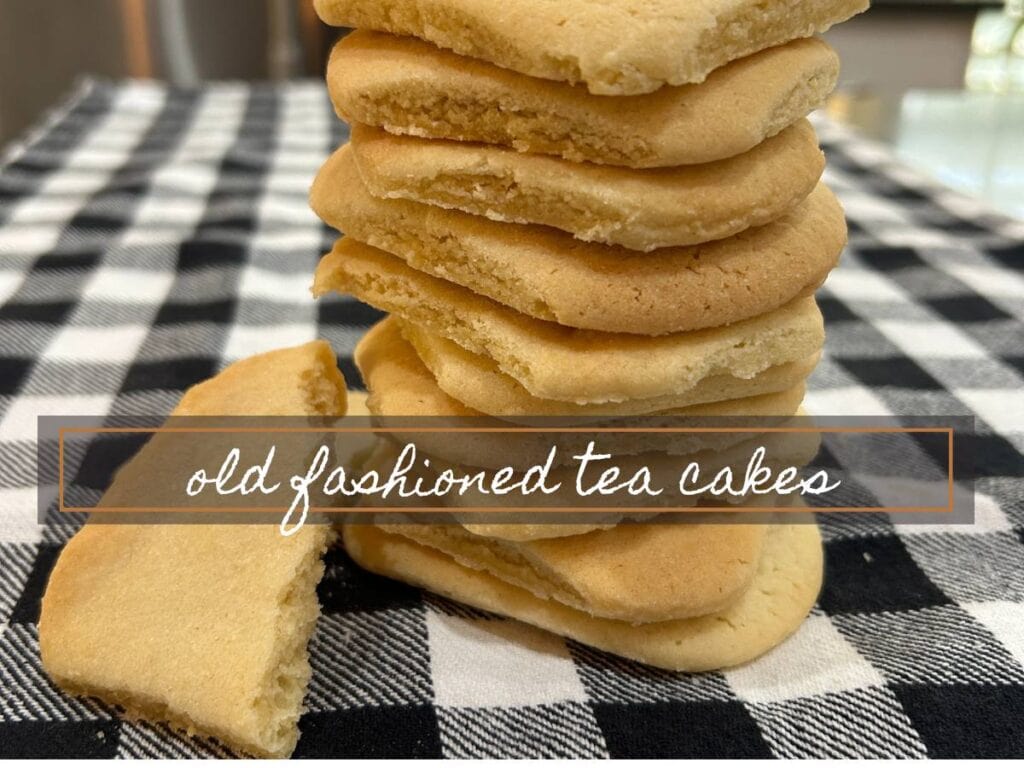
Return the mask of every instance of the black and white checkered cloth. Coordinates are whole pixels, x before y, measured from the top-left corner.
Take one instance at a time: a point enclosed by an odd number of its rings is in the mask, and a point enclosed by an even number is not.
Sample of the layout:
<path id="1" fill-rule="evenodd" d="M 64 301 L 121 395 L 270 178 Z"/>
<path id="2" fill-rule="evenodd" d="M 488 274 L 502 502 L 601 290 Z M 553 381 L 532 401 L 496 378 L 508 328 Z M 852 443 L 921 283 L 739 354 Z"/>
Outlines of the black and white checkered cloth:
<path id="1" fill-rule="evenodd" d="M 298 756 L 959 756 L 1024 755 L 1024 223 L 1008 220 L 899 166 L 885 151 L 819 122 L 830 163 L 827 178 L 848 209 L 852 244 L 820 296 L 829 331 L 826 357 L 811 380 L 806 407 L 818 414 L 976 414 L 976 523 L 970 527 L 826 524 L 828 581 L 815 612 L 790 641 L 757 662 L 722 674 L 678 675 L 641 667 L 521 625 L 471 611 L 357 570 L 342 552 L 332 552 L 320 594 L 324 612 L 312 644 L 313 675 Z M 101 705 L 66 698 L 47 681 L 37 659 L 36 623 L 44 582 L 67 534 L 36 526 L 35 439 L 38 414 L 160 414 L 169 410 L 187 386 L 250 354 L 323 336 L 334 344 L 350 382 L 359 383 L 348 353 L 378 313 L 348 298 L 312 302 L 308 293 L 313 267 L 334 237 L 307 209 L 306 190 L 321 161 L 346 136 L 318 83 L 299 83 L 280 88 L 221 85 L 195 90 L 88 82 L 0 167 L 0 756 L 182 756 L 224 753 L 217 746 L 118 718 Z"/>

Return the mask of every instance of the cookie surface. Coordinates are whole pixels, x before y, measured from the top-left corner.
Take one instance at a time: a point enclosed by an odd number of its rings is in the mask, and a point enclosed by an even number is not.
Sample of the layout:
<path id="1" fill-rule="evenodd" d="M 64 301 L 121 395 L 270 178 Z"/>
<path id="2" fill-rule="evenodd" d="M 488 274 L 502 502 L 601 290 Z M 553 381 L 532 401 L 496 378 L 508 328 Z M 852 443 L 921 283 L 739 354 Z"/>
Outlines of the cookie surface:
<path id="1" fill-rule="evenodd" d="M 299 415 L 318 414 L 337 415 L 347 413 L 347 391 L 344 378 L 337 366 L 335 355 L 328 341 L 318 340 L 299 346 L 277 350 L 239 360 L 212 378 L 197 384 L 187 390 L 173 412 L 172 416 L 241 415 Z"/>
<path id="2" fill-rule="evenodd" d="M 595 618 L 556 601 L 542 599 L 494 576 L 462 566 L 437 550 L 417 544 L 404 537 L 386 533 L 370 525 L 345 526 L 343 533 L 346 548 L 356 563 L 373 572 L 413 584 L 472 607 L 517 619 L 597 648 L 647 664 L 672 670 L 696 672 L 735 666 L 751 660 L 779 644 L 798 627 L 815 602 L 821 586 L 823 561 L 820 535 L 813 524 L 774 526 L 767 531 L 758 568 L 749 588 L 724 610 L 701 617 L 636 625 L 620 621 Z"/>
<path id="3" fill-rule="evenodd" d="M 518 521 L 509 523 L 482 520 L 478 514 L 461 512 L 453 507 L 450 513 L 441 520 L 446 525 L 456 524 L 473 534 L 509 541 L 525 541 L 582 535 L 597 530 L 611 528 L 621 522 L 624 516 L 612 510 L 605 514 L 589 513 L 585 521 L 547 520 Z M 388 440 L 380 439 L 359 468 L 363 471 L 374 471 L 389 474 L 399 454 L 397 446 Z M 365 497 L 359 506 L 368 508 L 398 505 L 396 501 L 380 501 L 378 497 Z M 421 465 L 408 473 L 429 483 L 437 477 Z M 453 493 L 434 501 L 438 507 L 448 507 Z M 422 523 L 423 518 L 413 519 L 407 522 Z M 637 518 L 649 516 L 641 513 Z"/>
<path id="4" fill-rule="evenodd" d="M 462 566 L 483 572 L 528 591 L 538 598 L 554 600 L 593 616 L 634 623 L 660 621 L 704 615 L 724 608 L 749 586 L 761 555 L 766 526 L 749 524 L 722 525 L 637 523 L 581 535 L 524 542 L 496 541 L 469 533 L 459 525 L 380 525 L 381 530 L 438 550 Z"/>
<path id="5" fill-rule="evenodd" d="M 405 200 L 453 209 L 503 222 L 546 225 L 566 232 L 583 241 L 617 245 L 644 252 L 717 240 L 775 220 L 807 197 L 815 187 L 824 168 L 824 158 L 809 122 L 802 120 L 744 154 L 718 162 L 667 169 L 636 170 L 567 161 L 543 155 L 524 154 L 495 146 L 397 136 L 360 124 L 353 126 L 350 151 L 363 181 L 374 198 Z"/>
<path id="6" fill-rule="evenodd" d="M 531 526 L 535 524 L 555 526 L 615 522 L 623 518 L 642 519 L 664 513 L 696 512 L 700 506 L 734 509 L 748 500 L 723 492 L 681 493 L 678 488 L 681 470 L 693 463 L 700 477 L 708 481 L 727 469 L 733 477 L 742 477 L 758 448 L 767 451 L 762 465 L 776 475 L 789 467 L 804 467 L 812 461 L 820 448 L 820 436 L 814 433 L 769 433 L 742 440 L 719 449 L 696 450 L 686 454 L 676 455 L 663 451 L 629 454 L 616 450 L 613 438 L 606 436 L 599 446 L 616 455 L 615 465 L 625 479 L 646 471 L 652 487 L 662 489 L 658 496 L 639 498 L 626 490 L 590 496 L 584 503 L 576 489 L 579 466 L 575 464 L 554 465 L 546 475 L 552 487 L 550 494 L 522 493 L 516 489 L 500 496 L 474 486 L 461 491 L 453 491 L 443 495 L 443 505 L 455 521 L 468 528 L 478 522 Z M 440 474 L 451 472 L 456 477 L 476 477 L 483 471 L 477 462 L 469 465 L 450 462 L 426 453 L 426 449 L 416 440 L 419 451 L 412 470 L 430 486 Z M 399 436 L 397 442 L 385 441 L 387 450 L 376 458 L 375 468 L 389 475 L 397 462 L 401 446 L 416 439 Z M 588 472 L 587 481 L 595 481 L 602 468 L 600 464 Z M 374 498 L 365 505 L 379 508 L 391 506 Z M 750 499 L 750 505 L 773 506 L 760 497 Z M 487 510 L 484 518 L 474 513 L 479 510 Z M 540 535 L 533 538 L 550 538 Z"/>
<path id="7" fill-rule="evenodd" d="M 355 362 L 370 392 L 367 405 L 371 413 L 385 419 L 407 416 L 422 418 L 433 417 L 444 424 L 500 427 L 503 423 L 463 404 L 443 391 L 409 342 L 402 336 L 398 321 L 387 318 L 369 330 L 356 347 L 354 355 Z M 427 453 L 453 463 L 495 468 L 507 466 L 527 467 L 544 462 L 553 444 L 557 444 L 563 464 L 585 448 L 589 436 L 568 434 L 496 434 L 466 432 L 453 441 L 448 434 L 418 434 L 413 439 Z M 804 396 L 804 386 L 799 384 L 781 392 L 662 411 L 643 419 L 633 418 L 627 424 L 631 427 L 679 426 L 681 419 L 728 416 L 793 416 L 797 411 Z M 627 454 L 666 450 L 675 455 L 731 445 L 743 439 L 742 434 L 673 436 L 637 433 L 617 435 L 615 444 L 616 452 Z"/>
<path id="8" fill-rule="evenodd" d="M 327 546 L 327 529 L 311 526 L 284 540 L 274 525 L 87 525 L 66 545 L 50 578 L 40 618 L 40 645 L 44 669 L 57 684 L 72 694 L 92 696 L 125 708 L 129 715 L 170 724 L 177 729 L 208 734 L 245 753 L 271 757 L 286 757 L 295 747 L 300 704 L 310 674 L 304 651 L 319 611 L 314 590 L 324 568 L 320 558 Z"/>
<path id="9" fill-rule="evenodd" d="M 584 84 L 594 94 L 619 95 L 650 93 L 666 85 L 701 82 L 718 66 L 768 47 L 817 34 L 867 8 L 868 0 L 779 0 L 769 3 L 746 0 L 522 0 L 512 3 L 501 0 L 315 0 L 316 11 L 327 24 L 378 30 L 421 38 L 446 49 L 536 77 Z"/>
<path id="10" fill-rule="evenodd" d="M 342 238 L 316 268 L 313 289 L 315 297 L 330 292 L 349 293 L 374 306 L 452 340 L 469 351 L 492 358 L 502 372 L 512 377 L 535 397 L 581 404 L 598 404 L 687 394 L 709 377 L 726 375 L 746 381 L 775 366 L 800 361 L 819 351 L 825 338 L 821 314 L 812 298 L 797 299 L 765 315 L 721 327 L 655 337 L 583 331 L 531 318 L 454 284 L 414 270 L 397 257 L 348 238 Z M 722 395 L 708 400 L 731 399 Z"/>
<path id="11" fill-rule="evenodd" d="M 839 69 L 838 56 L 825 42 L 814 39 L 797 40 L 741 59 L 712 72 L 703 84 L 667 87 L 648 95 L 610 99 L 589 94 L 584 87 L 533 78 L 481 61 L 464 57 L 412 38 L 357 30 L 338 42 L 332 52 L 327 71 L 328 90 L 338 114 L 346 120 L 381 127 L 391 133 L 503 145 L 522 151 L 560 156 L 570 160 L 641 168 L 664 167 L 711 162 L 746 152 L 823 105 L 835 85 Z"/>
<path id="12" fill-rule="evenodd" d="M 806 200 L 776 222 L 728 238 L 696 246 L 667 248 L 644 254 L 618 247 L 583 242 L 548 227 L 495 222 L 479 216 L 403 200 L 384 200 L 372 197 L 361 182 L 350 152 L 344 149 L 329 160 L 315 180 L 310 197 L 318 216 L 354 238 L 397 256 L 416 269 L 459 284 L 529 316 L 589 330 L 654 335 L 719 326 L 763 314 L 816 289 L 835 266 L 846 242 L 846 224 L 840 204 L 826 187 L 819 185 Z"/>
<path id="13" fill-rule="evenodd" d="M 307 525 L 289 538 L 282 537 L 276 525 L 166 525 L 96 524 L 86 524 L 64 548 L 50 577 L 42 605 L 39 634 L 43 667 L 56 683 L 71 693 L 96 697 L 124 708 L 132 716 L 168 723 L 180 730 L 211 735 L 238 751 L 260 756 L 285 757 L 295 748 L 301 704 L 310 673 L 306 647 L 319 611 L 315 589 L 324 568 L 320 559 L 332 535 L 327 526 Z M 322 341 L 245 359 L 188 391 L 173 414 L 177 416 L 261 415 L 337 415 L 345 412 L 345 384 L 329 345 Z M 152 461 L 153 440 L 119 473 L 104 498 L 116 497 L 132 463 Z"/>
<path id="14" fill-rule="evenodd" d="M 600 422 L 609 418 L 652 414 L 666 410 L 733 400 L 786 390 L 801 385 L 817 365 L 819 352 L 794 362 L 771 367 L 749 379 L 722 374 L 709 376 L 690 390 L 681 394 L 635 399 L 614 403 L 581 404 L 535 397 L 515 379 L 502 372 L 491 358 L 470 352 L 452 341 L 420 327 L 404 324 L 402 331 L 444 392 L 475 410 L 510 421 L 528 424 L 537 416 L 568 416 L 588 421 Z"/>
<path id="15" fill-rule="evenodd" d="M 821 444 L 818 434 L 766 434 L 758 438 L 736 441 L 718 450 L 699 449 L 682 456 L 659 451 L 624 456 L 605 439 L 600 447 L 612 449 L 623 478 L 642 470 L 649 472 L 652 486 L 664 489 L 660 495 L 641 500 L 625 492 L 591 497 L 583 509 L 575 486 L 578 466 L 556 465 L 547 473 L 549 483 L 558 487 L 543 495 L 513 492 L 499 496 L 474 488 L 432 497 L 431 506 L 444 508 L 433 510 L 428 524 L 451 528 L 455 525 L 478 536 L 507 541 L 532 541 L 576 536 L 616 526 L 624 520 L 645 521 L 669 512 L 668 525 L 684 522 L 679 515 L 696 513 L 706 520 L 712 506 L 718 523 L 732 522 L 724 511 L 742 511 L 740 507 L 758 507 L 759 514 L 765 507 L 792 506 L 792 502 L 779 497 L 749 496 L 745 498 L 710 492 L 684 494 L 677 491 L 681 469 L 694 461 L 702 478 L 713 478 L 728 466 L 733 476 L 742 476 L 755 450 L 762 448 L 768 452 L 763 465 L 776 475 L 790 467 L 805 467 L 817 454 Z M 434 444 L 428 444 L 417 436 L 391 433 L 391 439 L 381 438 L 360 465 L 360 472 L 374 471 L 381 476 L 391 476 L 405 443 L 416 443 L 418 453 L 402 474 L 433 488 L 441 474 L 450 472 L 456 477 L 474 477 L 484 471 L 479 460 L 470 464 L 447 461 L 433 453 Z M 423 505 L 370 495 L 359 506 L 381 510 L 389 519 L 377 522 L 398 523 L 404 509 Z M 425 523 L 422 515 L 401 520 L 401 525 Z M 516 465 L 509 461 L 492 467 L 500 471 Z M 530 468 L 524 465 L 516 467 L 522 472 Z M 691 516 L 685 523 L 700 522 Z M 544 457 L 534 464 L 545 464 Z M 506 432 L 506 442 L 513 440 Z"/>

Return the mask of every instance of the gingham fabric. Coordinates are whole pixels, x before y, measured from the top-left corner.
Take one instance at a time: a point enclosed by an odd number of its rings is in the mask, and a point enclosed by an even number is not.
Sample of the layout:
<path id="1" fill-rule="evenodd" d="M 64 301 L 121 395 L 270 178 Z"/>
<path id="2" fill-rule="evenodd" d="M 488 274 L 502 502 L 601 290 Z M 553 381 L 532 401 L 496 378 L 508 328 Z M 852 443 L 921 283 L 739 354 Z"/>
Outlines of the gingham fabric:
<path id="1" fill-rule="evenodd" d="M 826 355 L 811 381 L 806 407 L 817 414 L 976 414 L 978 434 L 970 443 L 978 465 L 975 525 L 895 527 L 882 520 L 863 527 L 826 519 L 827 580 L 815 612 L 790 641 L 753 664 L 723 673 L 684 676 L 646 668 L 521 625 L 463 608 L 358 570 L 341 551 L 331 552 L 320 594 L 324 612 L 311 645 L 313 673 L 297 756 L 964 756 L 1024 754 L 1024 389 L 1024 227 L 919 177 L 876 147 L 818 121 L 830 162 L 827 179 L 840 196 L 850 218 L 851 246 L 820 296 L 830 332 Z M 307 209 L 306 188 L 326 153 L 346 137 L 319 84 L 300 83 L 278 88 L 225 85 L 185 91 L 144 84 L 115 85 L 90 82 L 5 160 L 0 183 L 0 756 L 179 756 L 226 753 L 214 744 L 119 719 L 103 705 L 66 698 L 47 681 L 37 659 L 36 621 L 46 578 L 69 532 L 36 526 L 35 441 L 37 414 L 160 414 L 168 411 L 185 388 L 240 357 L 321 336 L 333 342 L 350 383 L 359 384 L 349 356 L 356 339 L 379 314 L 348 298 L 311 301 L 308 290 L 314 265 L 334 237 Z"/>

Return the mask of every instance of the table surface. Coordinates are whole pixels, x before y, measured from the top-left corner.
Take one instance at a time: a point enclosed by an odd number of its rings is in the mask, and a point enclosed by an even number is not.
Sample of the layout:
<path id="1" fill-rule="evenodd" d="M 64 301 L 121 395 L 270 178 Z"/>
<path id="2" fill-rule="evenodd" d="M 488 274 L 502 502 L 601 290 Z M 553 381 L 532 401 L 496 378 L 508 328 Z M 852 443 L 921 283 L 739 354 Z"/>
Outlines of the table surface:
<path id="1" fill-rule="evenodd" d="M 752 756 L 1021 755 L 1024 751 L 1024 483 L 1024 226 L 899 164 L 890 152 L 820 119 L 817 124 L 830 163 L 826 178 L 847 207 L 851 245 L 820 295 L 829 335 L 824 358 L 809 383 L 806 407 L 818 414 L 974 414 L 978 432 L 965 441 L 979 462 L 974 525 L 895 527 L 884 516 L 856 525 L 824 517 L 827 583 L 811 617 L 786 644 L 743 669 L 697 675 L 673 674 L 637 665 L 361 572 L 339 551 L 332 552 L 319 592 L 324 612 L 311 645 L 313 672 L 297 755 Z M 6 158 L 0 184 L 0 755 L 168 756 L 225 753 L 217 744 L 177 736 L 158 726 L 122 722 L 101 703 L 69 699 L 50 685 L 37 660 L 36 620 L 47 575 L 70 531 L 36 525 L 36 417 L 41 414 L 160 414 L 168 411 L 186 387 L 245 355 L 322 336 L 333 343 L 348 381 L 359 384 L 351 359 L 353 344 L 379 313 L 344 296 L 313 303 L 308 293 L 313 266 L 335 236 L 308 211 L 305 190 L 326 153 L 346 138 L 319 84 L 167 90 L 154 84 L 89 82 Z"/>
<path id="2" fill-rule="evenodd" d="M 1008 215 L 1024 219 L 1024 95 L 1019 93 L 1004 94 L 978 93 L 960 90 L 913 90 L 897 96 L 882 96 L 875 94 L 838 94 L 832 101 L 830 112 L 844 123 L 890 146 L 898 158 L 957 190 L 985 201 Z"/>

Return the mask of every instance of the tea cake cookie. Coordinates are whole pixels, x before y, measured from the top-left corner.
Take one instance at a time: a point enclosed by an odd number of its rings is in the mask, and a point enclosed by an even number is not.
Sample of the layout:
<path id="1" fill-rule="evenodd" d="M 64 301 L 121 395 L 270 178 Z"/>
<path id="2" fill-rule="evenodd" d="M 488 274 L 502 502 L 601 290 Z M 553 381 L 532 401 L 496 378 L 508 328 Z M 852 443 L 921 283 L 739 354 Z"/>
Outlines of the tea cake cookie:
<path id="1" fill-rule="evenodd" d="M 775 220 L 806 197 L 817 184 L 826 163 L 809 122 L 802 120 L 746 153 L 717 162 L 672 168 L 639 170 L 567 161 L 545 155 L 523 154 L 510 149 L 486 145 L 398 136 L 361 124 L 353 125 L 350 147 L 361 177 L 373 197 L 409 200 L 519 224 L 542 224 L 570 233 L 577 239 L 645 251 L 717 240 Z M 336 181 L 345 187 L 355 180 Z"/>
<path id="2" fill-rule="evenodd" d="M 348 392 L 334 353 L 328 341 L 318 340 L 305 344 L 256 355 L 237 361 L 212 378 L 198 383 L 186 390 L 171 416 L 270 416 L 343 415 L 348 412 Z"/>
<path id="3" fill-rule="evenodd" d="M 755 524 L 676 524 L 636 523 L 576 536 L 517 542 L 496 540 L 475 535 L 456 525 L 382 524 L 380 529 L 442 552 L 462 566 L 485 573 L 526 590 L 538 598 L 555 600 L 592 616 L 619 620 L 633 624 L 699 616 L 723 609 L 748 587 L 758 567 L 766 526 Z"/>
<path id="4" fill-rule="evenodd" d="M 761 464 L 775 476 L 790 467 L 801 468 L 809 464 L 819 452 L 821 440 L 816 432 L 758 434 L 719 449 L 703 449 L 681 456 L 662 451 L 628 454 L 617 450 L 611 437 L 598 443 L 599 450 L 615 454 L 615 464 L 624 479 L 628 479 L 646 470 L 652 487 L 662 489 L 661 495 L 639 498 L 626 489 L 592 496 L 582 503 L 576 489 L 578 464 L 554 465 L 546 475 L 554 489 L 548 494 L 524 493 L 517 489 L 499 496 L 474 486 L 448 494 L 445 504 L 459 522 L 476 522 L 482 519 L 474 511 L 487 510 L 483 520 L 517 523 L 540 520 L 550 524 L 606 512 L 651 515 L 672 510 L 689 513 L 696 510 L 701 500 L 715 500 L 719 506 L 731 508 L 745 500 L 727 492 L 682 493 L 679 489 L 680 473 L 691 464 L 697 465 L 702 484 L 709 482 L 727 468 L 732 477 L 743 478 L 757 449 L 767 452 Z M 483 469 L 475 463 L 470 465 L 452 463 L 436 456 L 417 452 L 417 465 L 430 461 L 426 468 L 436 477 L 449 471 L 457 477 L 477 477 Z M 390 473 L 398 461 L 399 450 L 408 442 L 420 441 L 399 436 L 396 441 L 389 439 L 394 455 L 379 462 Z M 586 477 L 595 482 L 605 464 L 598 462 Z M 775 505 L 753 499 L 752 504 L 762 507 Z"/>
<path id="5" fill-rule="evenodd" d="M 819 351 L 825 338 L 821 314 L 812 298 L 800 298 L 763 315 L 726 326 L 656 337 L 583 331 L 531 318 L 454 284 L 414 270 L 397 257 L 344 237 L 316 268 L 313 289 L 315 297 L 330 292 L 348 293 L 405 321 L 451 339 L 469 351 L 492 358 L 502 372 L 514 378 L 535 397 L 582 404 L 599 404 L 686 394 L 708 377 L 725 375 L 746 381 L 775 366 L 800 361 Z"/>
<path id="6" fill-rule="evenodd" d="M 328 525 L 307 525 L 286 539 L 276 525 L 150 524 L 97 524 L 95 515 L 65 546 L 49 579 L 41 610 L 39 638 L 43 669 L 61 688 L 75 695 L 92 696 L 124 709 L 130 717 L 168 723 L 177 730 L 213 736 L 239 752 L 266 757 L 287 757 L 296 746 L 302 701 L 311 672 L 306 650 L 319 610 L 315 588 L 323 572 L 321 557 L 333 535 Z M 177 416 L 266 415 L 343 416 L 346 405 L 345 383 L 328 343 L 319 341 L 242 360 L 211 379 L 188 390 L 173 414 Z M 121 472 L 115 478 L 108 495 L 130 474 Z M 147 460 L 145 448 L 132 462 Z"/>
<path id="7" fill-rule="evenodd" d="M 124 709 L 130 717 L 168 723 L 179 731 L 209 735 L 243 753 L 267 757 L 287 757 L 295 747 L 302 699 L 311 673 L 305 650 L 319 612 L 315 591 L 324 568 L 320 558 L 327 547 L 329 531 L 325 526 L 309 526 L 285 540 L 274 525 L 87 525 L 67 544 L 50 578 L 40 619 L 40 645 L 44 669 L 57 685 L 71 694 L 95 697 Z"/>
<path id="8" fill-rule="evenodd" d="M 359 341 L 354 351 L 354 360 L 369 391 L 365 398 L 365 408 L 374 415 L 386 417 L 405 416 L 433 416 L 441 418 L 470 418 L 480 421 L 491 415 L 467 406 L 443 391 L 412 345 L 403 335 L 400 321 L 389 316 L 372 326 Z M 651 414 L 642 421 L 635 419 L 630 422 L 655 427 L 683 417 L 717 417 L 746 416 L 759 417 L 790 416 L 796 413 L 803 399 L 804 387 L 802 383 L 781 391 L 666 410 Z"/>
<path id="9" fill-rule="evenodd" d="M 585 84 L 590 93 L 616 96 L 650 93 L 666 85 L 702 82 L 711 71 L 733 60 L 794 39 L 812 36 L 868 8 L 868 0 L 785 0 L 767 3 L 750 0 L 523 0 L 510 3 L 503 0 L 316 0 L 315 7 L 322 20 L 331 25 L 382 31 L 424 39 L 440 47 L 538 78 Z"/>
<path id="10" fill-rule="evenodd" d="M 775 507 L 792 507 L 795 500 L 774 495 L 738 497 L 727 493 L 706 492 L 683 494 L 676 489 L 681 472 L 690 462 L 697 462 L 701 478 L 710 479 L 729 466 L 734 476 L 742 476 L 755 450 L 762 447 L 767 451 L 763 464 L 775 476 L 790 467 L 805 467 L 818 452 L 821 437 L 812 433 L 794 434 L 767 434 L 758 439 L 749 439 L 720 451 L 703 451 L 684 456 L 669 456 L 662 452 L 618 457 L 617 464 L 625 478 L 645 467 L 650 471 L 652 486 L 665 489 L 661 495 L 644 499 L 638 504 L 637 498 L 625 492 L 594 497 L 583 506 L 575 489 L 577 466 L 555 466 L 548 474 L 549 483 L 560 486 L 552 493 L 542 495 L 513 492 L 498 496 L 471 486 L 465 492 L 452 490 L 430 498 L 430 524 L 457 525 L 478 536 L 509 541 L 532 541 L 581 535 L 596 530 L 611 528 L 625 520 L 641 521 L 667 514 L 674 515 L 668 524 L 697 524 L 703 521 L 731 522 L 730 512 L 752 513 L 759 523 L 771 518 Z M 433 488 L 442 473 L 450 472 L 456 477 L 475 477 L 485 471 L 479 466 L 444 462 L 428 452 L 420 439 L 400 437 L 381 438 L 359 466 L 359 472 L 375 472 L 381 476 L 390 476 L 400 460 L 400 454 L 407 442 L 415 442 L 419 450 L 402 475 L 414 482 Z M 368 496 L 361 499 L 360 506 L 381 511 L 377 523 L 421 525 L 425 519 L 419 515 L 403 519 L 403 510 L 423 506 L 414 500 Z"/>
<path id="11" fill-rule="evenodd" d="M 836 84 L 839 70 L 838 55 L 822 40 L 804 39 L 766 50 L 716 69 L 703 84 L 664 88 L 652 94 L 611 99 L 589 94 L 585 87 L 537 79 L 440 49 L 413 38 L 356 30 L 334 45 L 327 71 L 328 91 L 337 112 L 345 121 L 381 127 L 390 133 L 501 145 L 525 152 L 555 155 L 569 160 L 641 168 L 666 167 L 711 162 L 746 152 L 823 105 Z"/>
<path id="12" fill-rule="evenodd" d="M 429 418 L 442 425 L 501 427 L 503 422 L 465 405 L 443 391 L 408 341 L 402 336 L 398 321 L 387 318 L 370 329 L 358 343 L 354 356 L 355 362 L 369 390 L 367 409 L 386 424 L 402 417 Z M 592 435 L 565 433 L 508 433 L 495 434 L 466 432 L 453 441 L 448 433 L 421 433 L 412 438 L 427 453 L 453 463 L 495 468 L 507 466 L 525 467 L 544 462 L 553 445 L 560 449 L 555 463 L 566 463 L 583 450 Z M 736 416 L 747 416 L 757 419 L 794 416 L 805 394 L 802 383 L 780 392 L 663 411 L 642 419 L 635 417 L 618 424 L 634 427 L 680 426 L 684 420 Z M 626 454 L 665 450 L 675 455 L 731 445 L 744 439 L 743 433 L 709 434 L 677 434 L 630 433 L 615 435 L 615 451 Z M 613 426 L 615 420 L 604 420 L 601 425 Z M 539 427 L 550 423 L 538 421 Z"/>
<path id="13" fill-rule="evenodd" d="M 835 267 L 846 242 L 846 224 L 840 203 L 824 185 L 819 185 L 807 199 L 773 223 L 704 245 L 660 249 L 646 255 L 619 247 L 584 242 L 549 227 L 495 222 L 482 217 L 405 200 L 388 200 L 372 197 L 363 185 L 347 147 L 328 160 L 314 182 L 310 201 L 319 216 L 351 237 L 399 257 L 415 269 L 461 285 L 532 317 L 590 330 L 655 335 L 724 325 L 768 312 L 800 296 L 812 293 Z"/>
<path id="14" fill-rule="evenodd" d="M 510 523 L 482 521 L 479 515 L 453 509 L 446 515 L 442 515 L 436 510 L 430 514 L 432 522 L 440 518 L 445 525 L 455 524 L 479 535 L 514 541 L 524 541 L 582 535 L 593 531 L 611 528 L 620 523 L 625 516 L 614 510 L 603 512 L 588 512 L 584 520 L 568 522 L 564 517 L 559 520 L 540 520 L 535 517 L 527 521 L 519 521 Z M 399 455 L 397 446 L 390 440 L 379 438 L 360 466 L 362 472 L 390 473 Z M 377 496 L 364 496 L 357 506 L 369 511 L 384 506 L 392 509 L 385 514 L 388 520 L 403 524 L 422 524 L 423 517 L 405 520 L 394 511 L 396 507 L 406 508 L 417 506 L 416 502 L 396 497 L 384 501 Z M 429 485 L 437 480 L 437 475 L 432 469 L 418 463 L 406 474 L 415 482 L 421 480 Z M 431 498 L 430 505 L 440 508 L 447 508 L 454 494 L 450 493 L 440 497 Z M 656 511 L 628 515 L 636 519 L 651 517 Z"/>
<path id="15" fill-rule="evenodd" d="M 724 609 L 704 616 L 634 625 L 623 621 L 597 618 L 552 599 L 544 599 L 488 573 L 463 566 L 437 549 L 418 544 L 403 536 L 387 533 L 372 525 L 348 525 L 343 528 L 344 543 L 351 557 L 367 570 L 414 585 L 478 609 L 517 619 L 586 644 L 639 662 L 671 670 L 695 672 L 735 666 L 754 659 L 774 647 L 795 631 L 812 607 L 821 588 L 823 562 L 820 534 L 814 524 L 772 526 L 766 533 L 758 566 L 749 587 Z"/>
<path id="16" fill-rule="evenodd" d="M 470 352 L 452 341 L 418 326 L 400 323 L 404 337 L 410 341 L 442 390 L 456 400 L 475 410 L 509 421 L 525 424 L 535 423 L 536 417 L 572 417 L 582 421 L 598 423 L 614 417 L 651 416 L 660 412 L 703 404 L 709 405 L 772 393 L 779 393 L 801 385 L 817 365 L 820 352 L 790 363 L 773 366 L 749 379 L 723 374 L 710 375 L 685 393 L 607 403 L 581 404 L 535 397 L 516 380 L 501 371 L 491 358 Z"/>

